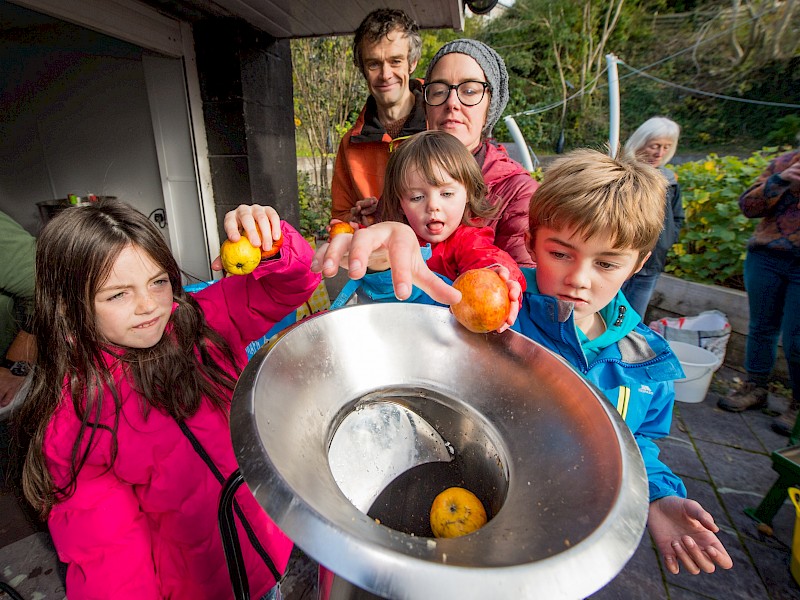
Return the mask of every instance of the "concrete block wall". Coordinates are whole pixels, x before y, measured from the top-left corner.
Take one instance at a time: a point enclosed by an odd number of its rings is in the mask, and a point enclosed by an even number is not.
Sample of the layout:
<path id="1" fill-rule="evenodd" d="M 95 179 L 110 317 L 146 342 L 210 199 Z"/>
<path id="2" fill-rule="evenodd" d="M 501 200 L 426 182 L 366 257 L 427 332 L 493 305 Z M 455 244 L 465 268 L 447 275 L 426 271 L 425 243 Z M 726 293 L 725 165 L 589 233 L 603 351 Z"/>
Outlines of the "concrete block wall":
<path id="1" fill-rule="evenodd" d="M 275 207 L 283 219 L 298 227 L 299 221 L 291 52 L 288 40 L 276 40 L 239 20 L 219 18 L 199 21 L 193 25 L 196 53 L 216 210 L 221 237 L 224 214 L 240 204 L 256 203 Z"/>

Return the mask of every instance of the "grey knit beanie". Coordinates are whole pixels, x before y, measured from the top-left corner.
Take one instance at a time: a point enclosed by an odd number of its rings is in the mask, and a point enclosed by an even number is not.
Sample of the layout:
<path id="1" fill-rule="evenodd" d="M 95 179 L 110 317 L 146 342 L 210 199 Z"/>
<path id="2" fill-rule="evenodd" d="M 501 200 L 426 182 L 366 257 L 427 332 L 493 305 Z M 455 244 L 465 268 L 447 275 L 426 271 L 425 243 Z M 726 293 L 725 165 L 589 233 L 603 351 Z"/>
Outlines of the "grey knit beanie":
<path id="1" fill-rule="evenodd" d="M 484 137 L 489 137 L 495 124 L 500 118 L 509 100 L 508 75 L 503 59 L 494 49 L 479 41 L 465 38 L 452 41 L 442 46 L 432 59 L 427 70 L 425 81 L 429 81 L 432 70 L 440 59 L 445 55 L 452 53 L 464 54 L 474 59 L 484 72 L 487 81 L 491 87 L 491 99 L 484 127 L 482 133 Z"/>

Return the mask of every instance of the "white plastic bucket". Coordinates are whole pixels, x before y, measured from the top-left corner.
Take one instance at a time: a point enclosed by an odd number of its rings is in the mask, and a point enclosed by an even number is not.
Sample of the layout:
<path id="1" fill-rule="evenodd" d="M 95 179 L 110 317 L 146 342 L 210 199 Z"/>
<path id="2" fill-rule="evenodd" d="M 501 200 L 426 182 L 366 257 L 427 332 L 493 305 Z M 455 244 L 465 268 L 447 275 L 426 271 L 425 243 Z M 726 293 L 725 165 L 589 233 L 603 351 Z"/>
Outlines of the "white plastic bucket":
<path id="1" fill-rule="evenodd" d="M 687 403 L 698 403 L 703 401 L 707 393 L 713 374 L 720 365 L 720 359 L 713 353 L 698 346 L 676 341 L 669 341 L 671 348 L 678 358 L 685 373 L 686 378 L 675 380 L 675 396 L 676 400 Z"/>

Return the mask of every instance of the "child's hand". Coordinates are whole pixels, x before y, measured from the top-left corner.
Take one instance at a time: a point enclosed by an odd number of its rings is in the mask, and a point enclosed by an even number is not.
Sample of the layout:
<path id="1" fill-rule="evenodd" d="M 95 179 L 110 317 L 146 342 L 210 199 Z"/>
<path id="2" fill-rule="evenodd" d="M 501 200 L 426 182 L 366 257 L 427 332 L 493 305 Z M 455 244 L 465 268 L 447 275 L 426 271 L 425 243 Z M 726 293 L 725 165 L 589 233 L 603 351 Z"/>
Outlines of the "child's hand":
<path id="1" fill-rule="evenodd" d="M 224 230 L 229 240 L 236 242 L 242 237 L 242 230 L 253 246 L 260 247 L 265 251 L 271 249 L 274 241 L 281 237 L 280 218 L 275 209 L 269 206 L 255 205 L 241 205 L 234 210 L 228 212 L 224 218 Z M 216 271 L 222 270 L 222 262 L 218 256 L 212 263 L 211 268 Z"/>
<path id="2" fill-rule="evenodd" d="M 492 268 L 508 286 L 509 290 L 510 310 L 509 315 L 504 325 L 503 325 L 496 331 L 500 333 L 512 326 L 516 320 L 520 308 L 521 286 L 517 280 L 510 277 L 510 272 L 508 268 L 502 265 L 498 265 Z"/>
<path id="3" fill-rule="evenodd" d="M 416 285 L 431 296 L 433 300 L 448 305 L 457 302 L 461 299 L 461 294 L 430 271 L 422 257 L 416 235 L 410 227 L 404 224 L 395 222 L 382 222 L 367 228 L 358 229 L 354 234 L 343 234 L 335 236 L 330 243 L 325 243 L 317 249 L 311 268 L 312 272 L 321 272 L 326 278 L 335 276 L 343 258 L 347 256 L 348 271 L 351 279 L 359 279 L 365 275 L 370 255 L 377 250 L 387 251 L 392 269 L 393 285 L 397 298 L 402 300 L 410 297 L 412 284 Z"/>
<path id="4" fill-rule="evenodd" d="M 648 527 L 668 571 L 676 575 L 679 571 L 679 560 L 691 574 L 699 574 L 701 570 L 707 573 L 715 572 L 715 564 L 725 569 L 733 567 L 733 561 L 716 535 L 719 530 L 711 515 L 696 501 L 668 495 L 649 504 Z"/>

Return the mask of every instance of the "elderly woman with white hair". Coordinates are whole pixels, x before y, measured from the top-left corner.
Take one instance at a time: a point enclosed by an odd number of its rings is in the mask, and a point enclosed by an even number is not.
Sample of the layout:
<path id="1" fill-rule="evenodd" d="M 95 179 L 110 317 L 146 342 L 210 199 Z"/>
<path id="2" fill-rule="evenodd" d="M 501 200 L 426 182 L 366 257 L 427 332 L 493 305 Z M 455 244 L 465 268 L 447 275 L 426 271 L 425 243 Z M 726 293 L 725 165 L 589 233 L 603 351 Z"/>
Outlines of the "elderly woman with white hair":
<path id="1" fill-rule="evenodd" d="M 659 169 L 669 183 L 666 193 L 664 228 L 650 257 L 640 271 L 629 279 L 622 287 L 623 293 L 634 310 L 644 319 L 646 310 L 660 275 L 664 269 L 667 254 L 673 244 L 678 243 L 680 231 L 685 220 L 680 187 L 673 171 L 666 169 L 665 165 L 672 159 L 675 153 L 680 133 L 680 126 L 672 120 L 662 117 L 653 117 L 644 122 L 630 137 L 625 145 L 625 152 L 630 155 Z"/>

